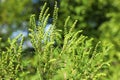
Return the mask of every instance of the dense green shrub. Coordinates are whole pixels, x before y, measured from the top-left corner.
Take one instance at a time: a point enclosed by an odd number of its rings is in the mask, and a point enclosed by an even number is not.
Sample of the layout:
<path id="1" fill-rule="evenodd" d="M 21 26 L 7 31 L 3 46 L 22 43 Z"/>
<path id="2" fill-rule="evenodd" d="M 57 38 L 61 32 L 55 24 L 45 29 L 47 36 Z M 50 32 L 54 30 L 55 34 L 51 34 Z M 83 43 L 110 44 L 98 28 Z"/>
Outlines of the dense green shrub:
<path id="1" fill-rule="evenodd" d="M 32 52 L 32 56 L 31 57 L 27 57 L 23 56 L 22 48 L 23 38 L 21 40 L 21 35 L 11 41 L 10 39 L 8 40 L 9 46 L 6 51 L 1 51 L 0 54 L 0 78 L 3 79 L 8 80 L 12 79 L 33 80 L 68 80 L 66 79 L 75 80 L 100 80 L 104 78 L 105 78 L 107 70 L 109 70 L 109 61 L 107 57 L 108 53 L 108 46 L 105 45 L 100 42 L 99 42 L 95 45 L 94 46 L 93 39 L 94 38 L 86 38 L 88 37 L 81 34 L 81 30 L 76 31 L 74 29 L 77 22 L 77 20 L 72 24 L 70 28 L 68 28 L 68 24 L 70 17 L 67 18 L 65 22 L 64 29 L 63 31 L 56 28 L 58 26 L 56 25 L 58 13 L 58 9 L 55 4 L 53 15 L 53 21 L 50 29 L 46 32 L 44 32 L 44 29 L 47 24 L 48 19 L 50 15 L 48 13 L 48 7 L 46 10 L 46 3 L 43 7 L 39 16 L 39 23 L 40 24 L 36 25 L 35 16 L 33 15 L 31 16 L 30 21 L 30 30 L 29 28 L 30 33 L 29 35 L 34 49 L 36 50 Z M 62 32 L 65 35 L 61 35 Z M 17 44 L 17 41 L 21 41 L 19 42 Z"/>

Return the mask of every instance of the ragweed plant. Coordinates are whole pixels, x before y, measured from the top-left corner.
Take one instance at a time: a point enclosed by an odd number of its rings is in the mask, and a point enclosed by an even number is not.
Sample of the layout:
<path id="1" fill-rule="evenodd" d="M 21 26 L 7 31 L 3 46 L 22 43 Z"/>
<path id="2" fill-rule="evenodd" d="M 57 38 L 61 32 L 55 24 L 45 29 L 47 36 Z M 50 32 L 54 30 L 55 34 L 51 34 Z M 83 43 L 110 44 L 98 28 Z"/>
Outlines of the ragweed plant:
<path id="1" fill-rule="evenodd" d="M 32 15 L 30 19 L 30 24 L 31 28 L 29 29 L 30 33 L 29 36 L 30 34 L 31 41 L 35 50 L 35 56 L 32 62 L 31 60 L 31 63 L 35 66 L 36 70 L 35 78 L 34 76 L 33 79 L 48 80 L 65 80 L 69 79 L 76 80 L 95 80 L 102 79 L 103 76 L 106 76 L 105 71 L 109 65 L 108 61 L 106 57 L 108 48 L 107 46 L 103 46 L 102 43 L 98 42 L 98 45 L 97 43 L 95 47 L 93 44 L 93 40 L 92 38 L 90 39 L 85 36 L 84 36 L 80 33 L 82 32 L 81 30 L 75 31 L 74 29 L 77 22 L 77 20 L 71 25 L 69 31 L 67 25 L 70 18 L 70 17 L 67 18 L 65 22 L 64 29 L 64 31 L 61 31 L 56 29 L 57 25 L 57 15 L 58 9 L 56 5 L 55 4 L 53 15 L 53 22 L 50 29 L 46 32 L 44 32 L 45 26 L 47 25 L 47 21 L 49 17 L 50 14 L 47 13 L 49 8 L 46 9 L 46 3 L 43 7 L 39 16 L 39 24 L 37 25 L 36 26 L 35 15 Z M 60 35 L 61 32 L 65 33 L 64 34 L 64 36 Z M 56 46 L 53 45 L 56 44 Z M 62 42 L 62 46 L 61 44 Z"/>
<path id="2" fill-rule="evenodd" d="M 19 74 L 22 70 L 21 57 L 22 47 L 23 39 L 22 37 L 20 42 L 18 45 L 18 42 L 17 44 L 18 38 L 19 40 L 22 35 L 17 36 L 15 39 L 12 40 L 8 39 L 9 47 L 8 46 L 6 51 L 1 51 L 0 54 L 0 79 L 3 80 L 13 80 L 19 78 Z"/>
<path id="3" fill-rule="evenodd" d="M 27 58 L 24 59 L 23 57 L 21 58 L 22 47 L 23 37 L 19 45 L 17 43 L 18 38 L 19 40 L 19 36 L 11 41 L 9 38 L 10 47 L 6 49 L 8 50 L 6 51 L 2 51 L 0 55 L 0 77 L 1 79 L 10 80 L 10 79 L 31 80 L 98 80 L 103 78 L 107 75 L 106 73 L 106 69 L 108 69 L 109 63 L 106 57 L 107 55 L 108 47 L 103 45 L 99 42 L 94 47 L 93 42 L 93 38 L 89 38 L 81 34 L 82 30 L 75 31 L 75 26 L 77 22 L 77 20 L 70 26 L 68 26 L 68 22 L 70 18 L 70 17 L 67 18 L 64 25 L 64 30 L 62 31 L 57 29 L 57 21 L 58 13 L 57 2 L 54 7 L 53 18 L 50 29 L 45 32 L 45 28 L 47 24 L 50 14 L 48 13 L 49 9 L 50 8 L 46 8 L 46 2 L 42 9 L 39 16 L 38 24 L 36 24 L 35 15 L 30 16 L 30 21 L 29 36 L 33 47 L 35 51 L 32 52 L 33 54 L 32 58 L 27 59 Z M 62 34 L 60 33 L 64 33 L 64 35 Z"/>

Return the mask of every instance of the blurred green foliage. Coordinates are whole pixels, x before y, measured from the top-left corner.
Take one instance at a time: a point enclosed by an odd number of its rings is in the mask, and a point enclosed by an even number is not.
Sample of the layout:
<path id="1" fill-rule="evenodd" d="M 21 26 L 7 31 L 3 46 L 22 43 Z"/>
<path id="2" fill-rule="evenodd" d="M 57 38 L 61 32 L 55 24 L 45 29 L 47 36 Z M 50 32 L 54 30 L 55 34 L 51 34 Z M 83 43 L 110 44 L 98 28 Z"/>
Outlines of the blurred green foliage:
<path id="1" fill-rule="evenodd" d="M 0 5 L 0 24 L 6 24 L 10 25 L 14 23 L 14 22 L 18 24 L 19 22 L 21 25 L 22 22 L 29 19 L 30 12 L 31 8 L 29 7 L 31 2 L 30 0 L 22 0 L 24 1 L 18 0 L 1 0 Z"/>
<path id="2" fill-rule="evenodd" d="M 60 22 L 64 20 L 65 17 L 69 15 L 70 17 L 71 15 L 71 21 L 77 19 L 78 21 L 78 23 L 76 27 L 78 29 L 84 29 L 85 33 L 84 34 L 94 37 L 99 37 L 99 31 L 97 30 L 102 23 L 110 19 L 107 17 L 106 16 L 107 13 L 116 11 L 117 8 L 111 3 L 115 1 L 111 0 L 73 0 L 75 1 L 71 0 L 61 0 L 61 3 L 59 12 L 60 16 L 59 19 L 60 17 Z"/>

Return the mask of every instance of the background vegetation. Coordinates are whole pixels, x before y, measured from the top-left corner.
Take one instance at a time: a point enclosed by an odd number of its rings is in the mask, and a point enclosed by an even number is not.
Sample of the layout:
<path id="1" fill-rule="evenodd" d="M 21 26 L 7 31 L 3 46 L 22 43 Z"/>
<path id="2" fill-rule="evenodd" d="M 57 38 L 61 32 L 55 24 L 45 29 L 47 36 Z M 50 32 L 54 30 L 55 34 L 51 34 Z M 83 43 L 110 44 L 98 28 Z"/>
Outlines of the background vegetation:
<path id="1" fill-rule="evenodd" d="M 17 0 L 0 0 L 0 35 L 1 39 L 0 46 L 0 79 L 21 79 L 25 80 L 29 79 L 35 80 L 33 79 L 44 80 L 64 80 L 68 79 L 79 80 L 119 80 L 120 78 L 120 36 L 120 25 L 119 21 L 120 15 L 120 1 L 118 0 L 61 0 L 23 0 L 25 1 Z M 45 27 L 52 25 L 45 33 Z M 42 8 L 45 2 L 47 1 L 46 8 Z M 56 1 L 57 1 L 57 5 L 54 7 Z M 36 15 L 32 15 L 30 19 L 30 17 L 31 13 Z M 16 36 L 20 33 L 22 34 L 17 37 Z M 31 22 L 29 24 L 29 17 Z M 47 8 L 49 6 L 49 11 Z M 101 41 L 102 43 L 98 42 Z M 40 13 L 41 10 L 41 15 Z M 29 33 L 29 38 L 28 36 Z"/>

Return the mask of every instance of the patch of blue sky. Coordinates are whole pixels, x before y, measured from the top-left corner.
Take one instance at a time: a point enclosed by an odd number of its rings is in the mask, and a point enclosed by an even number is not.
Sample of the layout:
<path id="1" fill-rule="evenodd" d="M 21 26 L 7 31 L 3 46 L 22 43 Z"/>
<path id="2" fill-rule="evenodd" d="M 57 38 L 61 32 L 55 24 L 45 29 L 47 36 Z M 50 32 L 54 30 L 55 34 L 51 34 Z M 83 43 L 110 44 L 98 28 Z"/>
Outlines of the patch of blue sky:
<path id="1" fill-rule="evenodd" d="M 25 37 L 29 36 L 28 35 L 28 32 L 26 31 L 18 30 L 14 32 L 13 32 L 11 36 L 12 39 L 19 35 L 20 34 L 21 34 Z"/>
<path id="2" fill-rule="evenodd" d="M 45 32 L 49 32 L 50 28 L 51 30 L 52 24 L 47 24 L 45 28 Z"/>
<path id="3" fill-rule="evenodd" d="M 33 3 L 37 3 L 41 0 L 32 0 Z"/>
<path id="4" fill-rule="evenodd" d="M 8 25 L 4 24 L 5 25 L 0 25 L 0 33 L 3 34 L 7 34 L 8 33 L 8 29 L 9 29 Z"/>

